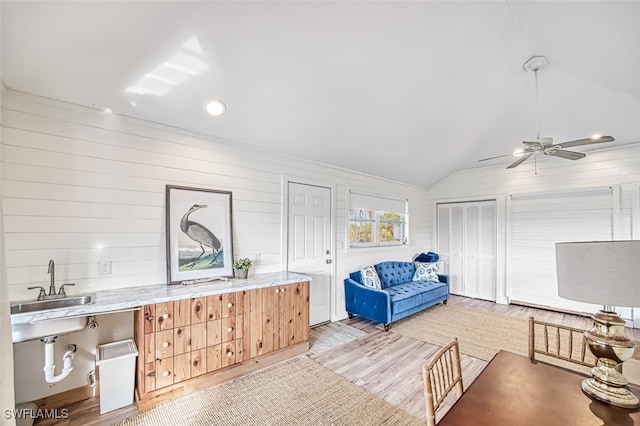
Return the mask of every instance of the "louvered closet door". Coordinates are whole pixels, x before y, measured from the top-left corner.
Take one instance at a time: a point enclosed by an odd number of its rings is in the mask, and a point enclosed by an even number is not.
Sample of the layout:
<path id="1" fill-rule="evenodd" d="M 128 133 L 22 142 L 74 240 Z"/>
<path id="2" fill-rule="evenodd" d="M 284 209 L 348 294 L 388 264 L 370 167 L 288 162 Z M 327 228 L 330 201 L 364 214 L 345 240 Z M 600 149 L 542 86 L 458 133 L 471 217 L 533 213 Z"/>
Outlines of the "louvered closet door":
<path id="1" fill-rule="evenodd" d="M 600 306 L 575 302 L 560 298 L 557 293 L 557 282 L 555 256 L 555 242 L 612 240 L 613 234 L 614 198 L 611 190 L 604 189 L 597 191 L 553 194 L 510 196 L 509 209 L 511 231 L 509 263 L 510 279 L 508 279 L 508 291 L 511 300 L 569 310 L 595 312 Z"/>
<path id="2" fill-rule="evenodd" d="M 437 250 L 446 265 L 446 270 L 450 278 L 450 293 L 495 301 L 496 288 L 495 257 L 496 248 L 495 201 L 437 204 L 437 227 L 438 233 Z"/>

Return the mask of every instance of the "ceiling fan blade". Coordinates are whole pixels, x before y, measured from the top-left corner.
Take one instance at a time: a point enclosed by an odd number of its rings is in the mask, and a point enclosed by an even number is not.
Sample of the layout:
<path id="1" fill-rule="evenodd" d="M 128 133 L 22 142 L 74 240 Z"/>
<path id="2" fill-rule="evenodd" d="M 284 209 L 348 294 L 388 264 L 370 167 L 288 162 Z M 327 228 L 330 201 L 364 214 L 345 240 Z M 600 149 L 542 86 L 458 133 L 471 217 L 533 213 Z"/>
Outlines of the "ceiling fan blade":
<path id="1" fill-rule="evenodd" d="M 578 152 L 558 149 L 551 149 L 553 150 L 548 150 L 544 152 L 544 154 L 554 156 L 571 160 L 577 160 L 585 157 L 587 155 L 586 154 Z"/>
<path id="2" fill-rule="evenodd" d="M 527 153 L 529 154 L 524 155 L 517 160 L 512 163 L 505 168 L 509 169 L 514 168 L 516 167 L 528 159 L 534 154 L 530 153 Z"/>
<path id="3" fill-rule="evenodd" d="M 598 138 L 588 138 L 575 140 L 564 142 L 559 143 L 552 146 L 559 148 L 568 148 L 578 146 L 594 144 L 607 142 L 611 142 L 615 140 L 612 136 L 602 136 Z"/>
<path id="4" fill-rule="evenodd" d="M 503 155 L 491 157 L 486 158 L 478 160 L 478 162 L 481 162 L 495 159 L 499 158 L 508 157 L 512 156 L 512 154 L 506 154 L 508 155 Z"/>

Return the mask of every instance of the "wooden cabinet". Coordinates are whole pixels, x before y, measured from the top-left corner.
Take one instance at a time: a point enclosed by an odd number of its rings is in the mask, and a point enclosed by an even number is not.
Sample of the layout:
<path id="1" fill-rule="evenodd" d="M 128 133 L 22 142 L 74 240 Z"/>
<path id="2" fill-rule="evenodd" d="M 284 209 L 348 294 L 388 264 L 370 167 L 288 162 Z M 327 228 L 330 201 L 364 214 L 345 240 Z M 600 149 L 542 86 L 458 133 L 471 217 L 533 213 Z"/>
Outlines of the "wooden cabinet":
<path id="1" fill-rule="evenodd" d="M 300 350 L 308 350 L 309 322 L 309 282 L 302 282 L 293 284 L 159 303 L 144 306 L 134 314 L 136 342 L 140 350 L 137 372 L 137 396 L 139 400 L 169 392 L 173 394 L 187 383 L 217 374 L 256 358 L 304 343 Z"/>
<path id="2" fill-rule="evenodd" d="M 309 283 L 297 283 L 287 285 L 270 287 L 256 290 L 251 303 L 252 313 L 251 322 L 252 342 L 251 356 L 255 357 L 267 354 L 308 340 L 309 334 Z"/>

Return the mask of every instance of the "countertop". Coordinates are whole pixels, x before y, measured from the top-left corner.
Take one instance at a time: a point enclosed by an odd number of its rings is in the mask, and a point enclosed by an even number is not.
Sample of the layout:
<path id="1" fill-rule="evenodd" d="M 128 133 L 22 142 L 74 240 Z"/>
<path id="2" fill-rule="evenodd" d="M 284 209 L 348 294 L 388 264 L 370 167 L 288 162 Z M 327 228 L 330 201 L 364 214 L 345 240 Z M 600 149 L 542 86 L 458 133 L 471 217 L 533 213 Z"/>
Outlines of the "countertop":
<path id="1" fill-rule="evenodd" d="M 84 305 L 11 315 L 11 324 L 26 324 L 43 320 L 83 315 L 98 314 L 130 309 L 144 305 L 163 302 L 239 291 L 250 290 L 279 285 L 283 285 L 306 281 L 311 281 L 310 277 L 290 272 L 274 272 L 276 273 L 255 274 L 246 279 L 235 279 L 219 280 L 203 283 L 187 285 L 170 285 L 162 284 L 147 286 L 140 286 L 78 294 L 90 294 L 94 296 L 94 303 Z"/>

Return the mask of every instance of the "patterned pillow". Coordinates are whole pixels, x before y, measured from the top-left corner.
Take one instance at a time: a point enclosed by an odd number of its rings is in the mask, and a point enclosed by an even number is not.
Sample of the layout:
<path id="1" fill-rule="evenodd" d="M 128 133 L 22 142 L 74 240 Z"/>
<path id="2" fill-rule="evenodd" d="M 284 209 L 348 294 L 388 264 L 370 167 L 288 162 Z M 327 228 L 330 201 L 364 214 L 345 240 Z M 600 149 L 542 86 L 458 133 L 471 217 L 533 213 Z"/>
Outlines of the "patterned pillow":
<path id="1" fill-rule="evenodd" d="M 381 282 L 376 270 L 374 266 L 371 265 L 361 269 L 362 283 L 364 286 L 376 289 L 381 289 Z"/>
<path id="2" fill-rule="evenodd" d="M 413 277 L 411 281 L 434 281 L 438 282 L 439 280 L 437 273 L 439 269 L 438 265 L 435 263 L 429 263 L 415 262 L 416 269 Z"/>

